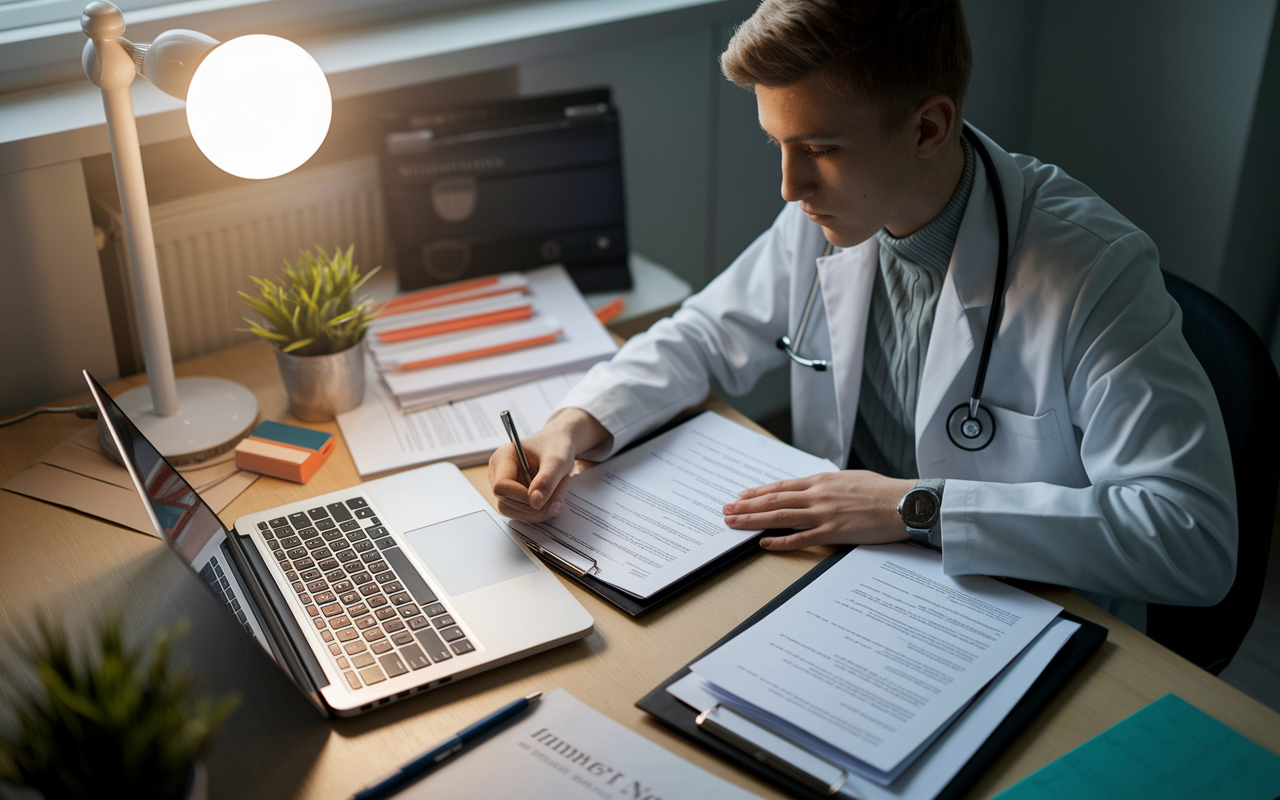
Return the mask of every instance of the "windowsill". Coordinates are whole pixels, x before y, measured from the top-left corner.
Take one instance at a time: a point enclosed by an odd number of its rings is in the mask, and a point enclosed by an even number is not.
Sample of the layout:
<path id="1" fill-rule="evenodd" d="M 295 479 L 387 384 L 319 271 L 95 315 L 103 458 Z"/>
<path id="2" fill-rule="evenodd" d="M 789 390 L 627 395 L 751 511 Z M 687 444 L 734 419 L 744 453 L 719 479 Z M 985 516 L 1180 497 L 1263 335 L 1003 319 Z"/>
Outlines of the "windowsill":
<path id="1" fill-rule="evenodd" d="M 515 5 L 487 6 L 298 39 L 324 69 L 336 100 L 509 66 L 561 53 L 605 46 L 725 17 L 726 9 L 744 5 L 744 0 L 543 0 Z M 110 151 L 99 92 L 86 78 L 78 81 L 0 95 L 0 174 L 98 155 Z M 188 136 L 182 102 L 159 91 L 143 79 L 137 79 L 132 90 L 141 144 L 148 144 Z"/>

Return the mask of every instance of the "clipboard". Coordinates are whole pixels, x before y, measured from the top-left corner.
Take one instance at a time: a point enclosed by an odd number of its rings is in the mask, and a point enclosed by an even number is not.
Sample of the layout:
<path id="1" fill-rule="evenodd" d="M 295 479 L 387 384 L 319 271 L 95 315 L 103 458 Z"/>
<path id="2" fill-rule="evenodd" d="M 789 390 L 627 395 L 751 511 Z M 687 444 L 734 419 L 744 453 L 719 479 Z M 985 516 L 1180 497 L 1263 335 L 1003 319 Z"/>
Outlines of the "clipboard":
<path id="1" fill-rule="evenodd" d="M 542 550 L 535 543 L 521 535 L 521 540 L 540 556 L 545 564 L 570 580 L 587 589 L 632 618 L 641 617 L 721 571 L 760 551 L 758 541 L 764 537 L 790 534 L 792 530 L 770 529 L 750 538 L 646 598 L 638 598 L 588 574 L 583 574 L 561 562 L 554 553 Z M 680 413 L 665 424 L 632 442 L 613 455 L 620 455 L 684 423 L 708 409 L 698 407 Z"/>
<path id="2" fill-rule="evenodd" d="M 667 687 L 690 673 L 689 666 L 755 624 L 811 583 L 850 551 L 853 547 L 843 547 L 821 562 L 754 614 L 696 657 L 637 702 L 636 706 L 675 730 L 760 778 L 776 785 L 792 796 L 817 800 L 828 800 L 832 797 L 793 777 L 781 772 L 699 728 L 695 721 L 700 714 L 667 692 Z M 937 800 L 954 800 L 961 797 L 1052 699 L 1065 684 L 1101 646 L 1107 635 L 1107 628 L 1063 611 L 1060 616 L 1082 626 L 1068 640 L 1031 687 L 945 788 L 937 796 Z"/>
<path id="3" fill-rule="evenodd" d="M 570 580 L 589 590 L 608 603 L 632 618 L 641 617 L 715 574 L 760 551 L 758 543 L 761 538 L 772 535 L 783 535 L 791 531 L 766 531 L 748 539 L 704 565 L 680 578 L 647 598 L 638 598 L 588 574 L 581 574 L 559 562 L 554 555 L 539 548 L 527 538 L 521 537 L 523 541 L 542 557 L 542 562 Z"/>

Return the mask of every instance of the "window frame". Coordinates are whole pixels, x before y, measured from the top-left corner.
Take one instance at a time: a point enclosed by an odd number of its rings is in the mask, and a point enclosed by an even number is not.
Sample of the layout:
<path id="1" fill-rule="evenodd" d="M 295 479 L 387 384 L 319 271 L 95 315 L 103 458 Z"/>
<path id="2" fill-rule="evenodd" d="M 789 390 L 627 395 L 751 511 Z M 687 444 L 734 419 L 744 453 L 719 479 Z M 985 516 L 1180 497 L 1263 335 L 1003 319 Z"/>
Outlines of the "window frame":
<path id="1" fill-rule="evenodd" d="M 125 39 L 148 43 L 163 31 L 180 28 L 196 30 L 221 40 L 251 32 L 270 33 L 288 38 L 402 17 L 428 15 L 465 6 L 518 5 L 529 0 L 421 0 L 293 0 L 116 0 L 123 8 L 126 27 Z M 80 30 L 80 12 L 90 0 L 30 0 L 0 6 L 0 93 L 35 88 L 83 78 L 79 60 L 86 38 Z M 39 12 L 60 13 L 60 18 L 40 21 Z M 69 9 L 74 9 L 74 16 L 64 16 Z"/>

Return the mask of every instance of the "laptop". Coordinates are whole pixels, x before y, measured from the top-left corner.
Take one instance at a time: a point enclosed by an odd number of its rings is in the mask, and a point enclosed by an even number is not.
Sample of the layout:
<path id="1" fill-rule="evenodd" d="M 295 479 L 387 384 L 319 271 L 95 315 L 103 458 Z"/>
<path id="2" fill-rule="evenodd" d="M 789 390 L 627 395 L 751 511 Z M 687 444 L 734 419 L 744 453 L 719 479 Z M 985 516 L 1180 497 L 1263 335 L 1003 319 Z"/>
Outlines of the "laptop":
<path id="1" fill-rule="evenodd" d="M 214 512 L 147 440 L 86 370 L 84 375 L 111 438 L 161 538 L 213 591 L 229 614 L 325 716 L 351 716 L 590 635 L 594 620 L 551 572 L 530 553 L 454 464 L 430 465 L 303 501 L 241 516 L 228 532 Z"/>

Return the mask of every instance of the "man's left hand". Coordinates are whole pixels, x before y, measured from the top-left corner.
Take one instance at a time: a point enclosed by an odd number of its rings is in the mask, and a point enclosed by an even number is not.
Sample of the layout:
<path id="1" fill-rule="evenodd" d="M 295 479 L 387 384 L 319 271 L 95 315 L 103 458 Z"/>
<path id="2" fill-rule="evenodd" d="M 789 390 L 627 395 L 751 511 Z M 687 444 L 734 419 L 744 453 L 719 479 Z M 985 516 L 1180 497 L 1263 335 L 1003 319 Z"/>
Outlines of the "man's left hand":
<path id="1" fill-rule="evenodd" d="M 905 540 L 908 534 L 896 508 L 901 498 L 915 486 L 916 480 L 889 478 L 866 470 L 847 470 L 776 482 L 740 492 L 738 501 L 724 505 L 725 522 L 730 528 L 747 530 L 781 528 L 801 529 L 789 535 L 763 538 L 759 543 L 767 550 L 789 550 L 825 544 L 874 544 Z"/>

